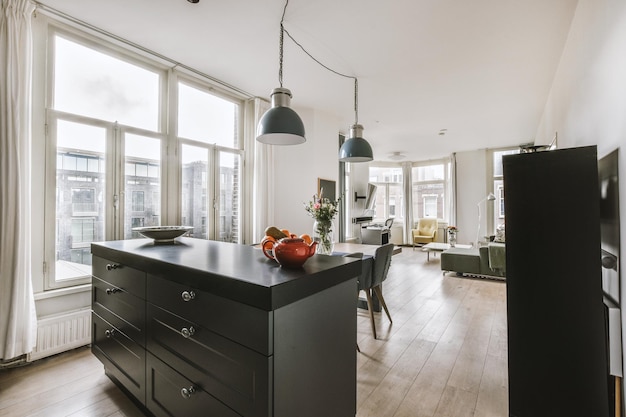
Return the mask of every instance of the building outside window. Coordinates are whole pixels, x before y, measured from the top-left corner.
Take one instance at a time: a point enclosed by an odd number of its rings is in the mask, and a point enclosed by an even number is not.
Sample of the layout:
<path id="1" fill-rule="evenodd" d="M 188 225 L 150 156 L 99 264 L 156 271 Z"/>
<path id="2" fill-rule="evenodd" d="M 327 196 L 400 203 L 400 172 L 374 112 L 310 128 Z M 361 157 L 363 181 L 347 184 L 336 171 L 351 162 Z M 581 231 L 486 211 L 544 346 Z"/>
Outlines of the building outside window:
<path id="1" fill-rule="evenodd" d="M 72 208 L 72 213 L 75 215 L 79 215 L 85 213 L 93 214 L 97 212 L 96 206 L 95 195 L 95 188 L 71 188 Z"/>
<path id="2" fill-rule="evenodd" d="M 144 192 L 142 191 L 132 191 L 132 211 L 136 212 L 139 211 L 144 211 Z"/>
<path id="3" fill-rule="evenodd" d="M 95 233 L 95 219 L 91 218 L 73 218 L 71 221 L 71 246 L 72 248 L 85 246 L 85 244 L 89 244 L 93 241 Z"/>

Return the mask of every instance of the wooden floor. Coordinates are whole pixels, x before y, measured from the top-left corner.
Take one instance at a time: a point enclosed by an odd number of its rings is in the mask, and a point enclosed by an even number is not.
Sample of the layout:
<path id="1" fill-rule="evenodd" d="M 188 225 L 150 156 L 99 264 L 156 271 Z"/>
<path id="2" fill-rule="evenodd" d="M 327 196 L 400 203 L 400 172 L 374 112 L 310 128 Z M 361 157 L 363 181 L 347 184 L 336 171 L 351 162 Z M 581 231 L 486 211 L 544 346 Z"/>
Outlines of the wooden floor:
<path id="1" fill-rule="evenodd" d="M 426 253 L 405 247 L 403 252 L 393 257 L 388 279 L 384 285 L 384 294 L 393 319 L 392 326 L 385 316 L 377 313 L 376 322 L 379 340 L 373 340 L 368 314 L 364 311 L 358 311 L 358 343 L 362 352 L 357 354 L 357 416 L 396 417 L 501 417 L 508 414 L 507 393 L 507 360 L 505 283 L 497 281 L 442 275 L 438 256 L 431 256 L 428 263 Z M 102 366 L 86 347 L 23 366 L 0 371 L 0 415 L 7 417 L 40 416 L 144 416 L 104 374 Z"/>

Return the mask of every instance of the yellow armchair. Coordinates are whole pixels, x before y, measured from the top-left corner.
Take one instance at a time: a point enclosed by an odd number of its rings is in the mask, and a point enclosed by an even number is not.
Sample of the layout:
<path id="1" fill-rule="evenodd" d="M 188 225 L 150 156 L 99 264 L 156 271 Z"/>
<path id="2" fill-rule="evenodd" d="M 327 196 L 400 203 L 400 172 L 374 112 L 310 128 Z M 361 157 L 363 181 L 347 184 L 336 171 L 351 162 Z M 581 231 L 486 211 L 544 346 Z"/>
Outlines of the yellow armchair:
<path id="1" fill-rule="evenodd" d="M 417 245 L 421 245 L 436 241 L 438 225 L 437 219 L 431 218 L 423 218 L 418 221 L 417 229 L 412 229 L 413 248 Z"/>

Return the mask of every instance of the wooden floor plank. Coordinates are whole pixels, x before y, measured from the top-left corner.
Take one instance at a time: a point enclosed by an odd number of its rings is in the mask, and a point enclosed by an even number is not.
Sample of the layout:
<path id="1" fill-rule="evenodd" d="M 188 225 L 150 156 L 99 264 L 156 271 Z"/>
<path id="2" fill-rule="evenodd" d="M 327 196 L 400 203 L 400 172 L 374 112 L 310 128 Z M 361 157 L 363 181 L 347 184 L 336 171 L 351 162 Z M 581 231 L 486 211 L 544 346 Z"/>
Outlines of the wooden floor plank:
<path id="1" fill-rule="evenodd" d="M 357 341 L 362 353 L 355 353 L 357 360 L 357 417 L 502 417 L 508 414 L 506 296 L 505 282 L 463 277 L 441 273 L 439 257 L 427 259 L 425 252 L 405 247 L 401 254 L 393 256 L 388 278 L 382 287 L 393 321 L 389 321 L 385 314 L 374 313 L 379 339 L 373 339 L 368 311 L 357 310 Z M 65 416 L 140 417 L 144 415 L 104 374 L 102 365 L 87 348 L 81 348 L 24 366 L 0 371 L 0 414 L 4 417 L 42 416 L 49 417 Z"/>

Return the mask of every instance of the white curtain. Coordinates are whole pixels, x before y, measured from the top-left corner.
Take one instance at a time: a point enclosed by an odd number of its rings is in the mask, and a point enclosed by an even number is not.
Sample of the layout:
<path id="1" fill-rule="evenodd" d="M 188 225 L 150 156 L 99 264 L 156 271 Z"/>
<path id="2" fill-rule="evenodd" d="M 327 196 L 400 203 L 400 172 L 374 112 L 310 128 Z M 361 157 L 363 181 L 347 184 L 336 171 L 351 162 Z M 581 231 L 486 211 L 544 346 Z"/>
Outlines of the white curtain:
<path id="1" fill-rule="evenodd" d="M 449 207 L 448 205 L 449 213 L 449 221 L 448 226 L 457 226 L 456 205 L 457 205 L 456 190 L 457 179 L 456 176 L 456 153 L 453 153 L 450 158 L 450 175 L 448 195 L 449 195 Z"/>
<path id="2" fill-rule="evenodd" d="M 29 0 L 1 0 L 0 17 L 0 360 L 9 360 L 32 351 L 36 341 L 36 315 L 31 278 L 31 235 L 30 220 L 31 210 L 30 187 L 30 113 L 32 40 L 31 19 L 34 7 Z"/>
<path id="3" fill-rule="evenodd" d="M 253 242 L 259 243 L 264 236 L 264 231 L 267 226 L 274 224 L 274 202 L 275 198 L 274 181 L 274 158 L 273 145 L 267 145 L 254 140 L 254 160 L 253 207 Z M 254 117 L 255 127 L 261 117 L 270 107 L 270 103 L 259 98 L 254 98 Z M 253 136 L 256 138 L 256 132 Z"/>
<path id="4" fill-rule="evenodd" d="M 403 241 L 404 244 L 412 244 L 412 232 L 414 220 L 412 208 L 413 207 L 412 196 L 413 196 L 412 189 L 412 162 L 405 162 L 402 164 L 403 184 L 404 201 L 405 221 Z"/>

